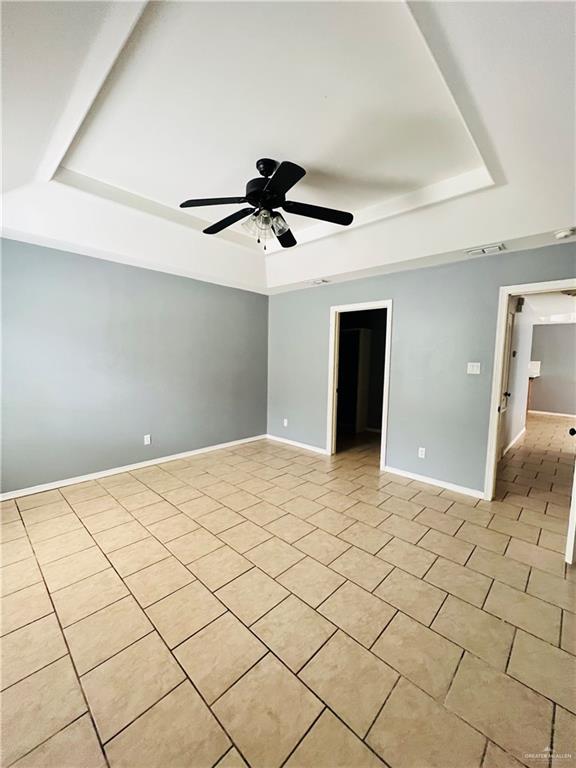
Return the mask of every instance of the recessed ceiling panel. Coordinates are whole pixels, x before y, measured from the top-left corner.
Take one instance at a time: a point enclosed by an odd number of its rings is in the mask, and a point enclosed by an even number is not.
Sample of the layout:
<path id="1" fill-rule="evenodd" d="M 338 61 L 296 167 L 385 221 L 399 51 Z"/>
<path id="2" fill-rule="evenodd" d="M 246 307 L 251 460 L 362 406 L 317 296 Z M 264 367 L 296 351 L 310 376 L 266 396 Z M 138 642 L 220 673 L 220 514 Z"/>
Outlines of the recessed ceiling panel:
<path id="1" fill-rule="evenodd" d="M 149 5 L 65 159 L 66 169 L 173 209 L 189 197 L 242 195 L 246 181 L 257 175 L 254 162 L 260 157 L 292 160 L 307 169 L 307 175 L 290 194 L 292 199 L 353 211 L 360 224 L 471 190 L 451 182 L 481 172 L 489 179 L 478 150 L 406 4 L 390 2 L 281 3 L 164 2 Z M 312 220 L 290 216 L 291 226 L 305 240 L 338 230 L 333 224 L 317 228 Z M 226 206 L 193 210 L 191 222 L 196 229 L 235 210 Z M 419 193 L 436 185 L 442 190 L 435 197 Z"/>

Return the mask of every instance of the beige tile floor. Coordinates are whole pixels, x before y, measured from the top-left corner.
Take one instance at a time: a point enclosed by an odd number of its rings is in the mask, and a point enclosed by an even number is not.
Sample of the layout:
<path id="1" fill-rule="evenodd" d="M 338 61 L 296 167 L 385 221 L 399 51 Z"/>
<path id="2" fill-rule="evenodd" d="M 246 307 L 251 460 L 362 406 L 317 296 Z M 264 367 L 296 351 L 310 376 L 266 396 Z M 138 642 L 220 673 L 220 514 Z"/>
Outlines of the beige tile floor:
<path id="1" fill-rule="evenodd" d="M 356 447 L 329 459 L 264 440 L 2 503 L 2 762 L 20 768 L 202 768 L 206 767 L 303 768 L 501 768 L 575 765 L 576 749 L 576 575 L 562 560 L 576 442 L 567 436 L 567 419 L 531 416 L 526 437 L 509 452 L 500 466 L 497 500 L 487 503 L 378 471 L 378 455 L 372 447 Z"/>

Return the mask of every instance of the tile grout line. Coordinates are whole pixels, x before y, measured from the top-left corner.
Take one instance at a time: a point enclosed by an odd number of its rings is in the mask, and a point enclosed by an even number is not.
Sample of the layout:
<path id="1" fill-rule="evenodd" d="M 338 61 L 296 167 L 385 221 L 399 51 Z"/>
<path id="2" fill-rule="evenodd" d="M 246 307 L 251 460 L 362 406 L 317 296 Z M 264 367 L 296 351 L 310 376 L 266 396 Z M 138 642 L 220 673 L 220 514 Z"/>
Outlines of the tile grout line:
<path id="1" fill-rule="evenodd" d="M 382 704 L 378 709 L 375 716 L 372 721 L 368 728 L 362 741 L 368 746 L 367 741 L 366 741 L 369 737 L 371 731 L 383 710 L 386 704 L 391 697 L 400 680 L 405 679 L 400 673 L 384 700 Z"/>
<path id="2" fill-rule="evenodd" d="M 23 681 L 30 678 L 35 674 L 44 670 L 48 667 L 64 658 L 68 657 L 68 652 L 66 648 L 61 656 L 59 656 L 46 663 L 12 683 L 2 688 L 1 692 L 2 696 L 9 690 Z M 37 621 L 47 618 L 53 614 L 47 614 L 47 615 L 36 620 Z M 82 714 L 78 717 L 84 716 Z"/>
<path id="3" fill-rule="evenodd" d="M 186 672 L 183 668 L 179 661 L 176 657 L 174 653 L 172 651 L 168 646 L 166 642 L 162 636 L 155 627 L 154 628 L 151 633 L 147 633 L 150 634 L 152 634 L 152 632 L 155 632 L 158 636 L 167 649 L 171 656 L 171 657 L 176 663 L 180 668 L 182 672 L 184 675 L 184 680 L 179 683 L 178 685 L 187 680 L 188 680 L 193 687 L 204 702 L 207 707 L 208 705 L 204 698 L 201 694 L 197 689 L 193 682 L 190 679 Z M 238 746 L 239 745 L 236 745 L 234 741 L 231 737 L 230 735 L 213 713 L 212 714 L 215 718 L 224 732 L 227 736 L 232 744 L 236 747 L 238 751 L 242 756 L 244 759 L 244 756 Z M 141 713 L 135 718 L 126 726 L 124 727 L 127 727 L 137 720 L 143 713 Z M 124 580 L 121 575 L 117 572 L 117 574 L 121 580 L 125 583 Z M 140 608 L 146 616 L 148 616 L 147 615 L 143 609 L 139 606 Z M 148 709 L 150 709 L 157 703 L 157 701 Z M 113 567 L 115 571 L 114 565 L 111 563 L 112 569 Z M 128 588 L 130 590 L 129 585 L 125 584 Z M 117 734 L 110 738 L 115 738 L 116 735 L 119 735 Z M 176 687 L 175 688 L 171 690 L 175 690 L 178 686 L 174 686 Z M 110 739 L 105 743 L 107 743 L 112 740 Z M 183 566 L 186 567 L 185 564 L 182 563 Z M 133 599 L 136 599 L 134 595 L 131 595 L 135 598 Z M 154 565 L 154 563 L 150 564 L 153 565 Z M 134 574 L 130 574 L 128 575 L 132 575 Z M 210 711 L 212 712 L 211 708 Z M 158 541 L 157 538 L 156 541 Z M 145 569 L 140 569 L 143 570 Z"/>
<path id="4" fill-rule="evenodd" d="M 248 765 L 250 765 L 248 761 L 239 746 L 214 712 L 204 696 L 191 679 L 178 659 L 169 647 L 163 637 L 158 633 L 161 640 L 170 654 L 172 658 L 178 666 L 184 675 L 184 679 L 179 684 L 188 681 L 197 694 L 201 699 L 230 741 L 233 746 L 237 749 L 239 753 Z M 139 715 L 131 722 L 135 722 L 141 715 Z M 156 702 L 151 706 L 155 706 Z"/>
<path id="5" fill-rule="evenodd" d="M 557 712 L 557 704 L 553 702 L 552 716 L 552 720 L 550 737 L 549 744 L 550 753 L 548 759 L 548 767 L 552 768 L 553 764 L 554 754 L 554 746 L 556 734 L 555 733 L 556 722 Z"/>
<path id="6" fill-rule="evenodd" d="M 37 749 L 41 747 L 53 738 L 64 731 L 72 725 L 80 720 L 87 715 L 92 720 L 90 712 L 87 710 L 61 728 L 59 728 L 56 732 L 52 734 L 14 761 L 6 765 L 6 768 L 10 768 L 10 766 L 15 766 L 19 760 L 22 760 L 28 756 Z M 109 765 L 98 737 L 97 735 L 97 740 L 102 752 L 106 764 L 109 768 Z"/>
<path id="7" fill-rule="evenodd" d="M 385 578 L 379 583 L 382 583 L 385 579 L 387 577 L 383 577 Z M 529 573 L 531 573 L 532 572 L 529 566 Z M 492 581 L 491 588 L 492 586 L 492 585 L 494 582 L 493 578 Z M 526 589 L 528 585 L 525 585 L 525 589 Z M 123 582 L 124 580 L 121 576 L 122 580 Z M 323 563 L 322 565 L 327 565 Z M 328 565 L 328 566 L 332 564 L 331 563 L 329 564 Z M 149 566 L 144 566 L 147 567 L 151 567 Z M 446 599 L 446 594 L 445 597 L 444 599 Z M 291 567 L 293 566 L 289 566 L 289 568 Z M 540 534 L 541 536 L 542 531 Z M 472 554 L 471 552 L 470 557 Z M 337 558 L 338 557 L 334 558 L 337 559 Z M 189 567 L 188 570 L 190 570 Z M 422 579 L 422 577 L 419 578 Z M 352 522 L 351 525 L 353 524 Z M 373 553 L 368 553 L 371 554 Z M 155 564 L 150 564 L 153 565 Z M 17 589 L 16 592 L 18 591 Z M 269 609 L 272 610 L 274 609 Z M 176 559 L 178 559 L 177 557 Z M 199 557 L 198 559 L 200 559 Z M 392 570 L 394 570 L 393 568 Z M 280 575 L 279 573 L 278 575 Z M 389 575 L 388 573 L 387 575 Z M 544 602 L 546 602 L 545 600 Z M 517 631 L 516 629 L 515 631 Z M 464 651 L 463 652 L 464 654 Z"/>
<path id="8" fill-rule="evenodd" d="M 107 766 L 109 766 L 109 761 L 104 751 L 101 739 L 97 729 L 95 720 L 83 688 L 80 681 L 80 676 L 73 658 L 71 652 L 69 644 L 64 632 L 53 601 L 39 563 L 37 563 L 40 569 L 45 589 L 51 604 L 53 612 L 61 633 L 63 641 L 67 650 L 67 655 L 75 675 L 77 684 L 86 708 L 86 712 L 90 718 L 95 734 L 99 744 Z M 50 738 L 56 734 L 52 734 Z M 68 723 L 66 727 L 71 724 Z M 38 746 L 37 744 L 34 749 Z"/>
<path id="9" fill-rule="evenodd" d="M 341 629 L 340 627 L 336 627 L 335 632 L 333 632 L 330 636 L 322 645 L 312 656 L 309 660 L 305 662 L 303 666 L 300 668 L 299 672 L 295 675 L 301 683 L 303 683 L 308 690 L 316 697 L 325 704 L 326 708 L 327 707 L 345 726 L 346 724 L 339 715 L 335 711 L 330 708 L 328 704 L 321 699 L 315 691 L 308 686 L 304 680 L 300 677 L 300 673 L 307 665 L 310 661 L 332 638 L 336 633 L 338 631 L 340 631 L 347 636 L 355 643 L 361 648 L 369 652 L 371 651 L 361 644 L 354 638 L 349 635 L 346 631 Z M 283 666 L 287 668 L 289 672 L 292 672 L 282 660 L 282 659 L 277 656 L 273 649 L 268 646 L 268 652 L 274 656 Z M 252 629 L 252 626 L 260 620 L 261 619 L 257 619 L 252 625 L 247 625 L 242 622 L 242 623 L 254 636 L 258 641 L 262 642 L 261 638 L 258 637 Z M 378 657 L 373 654 L 379 662 L 385 663 Z M 461 658 L 463 658 L 465 651 L 465 649 L 461 649 L 462 651 Z M 234 682 L 227 690 L 227 691 L 231 689 L 235 684 Z M 270 609 L 267 613 L 271 611 L 275 608 L 276 608 L 278 604 L 277 605 Z M 260 662 L 256 662 L 251 668 L 252 669 Z M 417 686 L 415 687 L 417 687 L 421 690 L 427 695 L 425 691 Z M 218 699 L 225 694 L 223 692 L 218 698 Z M 403 676 L 401 674 L 396 682 Z M 457 719 L 463 719 L 458 716 L 459 715 L 454 715 L 459 718 Z M 369 745 L 366 744 L 364 745 L 371 749 Z M 241 675 L 242 678 L 247 672 L 246 672 Z M 286 599 L 290 596 L 289 595 L 284 598 Z M 365 742 L 361 738 L 361 741 Z M 482 734 L 484 738 L 486 737 Z M 266 645 L 265 640 L 264 643 Z M 261 661 L 262 659 L 258 660 Z M 215 703 L 214 701 L 213 704 Z M 384 706 L 383 704 L 382 707 Z M 467 721 L 462 721 L 465 722 Z"/>
<path id="10" fill-rule="evenodd" d="M 484 766 L 487 754 L 488 747 L 490 743 L 490 739 L 486 736 L 483 751 L 480 761 L 480 766 Z"/>
<path id="11" fill-rule="evenodd" d="M 318 698 L 319 701 L 324 705 L 316 717 L 312 721 L 293 747 L 289 752 L 287 756 L 280 762 L 278 768 L 282 768 L 287 763 L 298 748 L 315 726 L 318 722 L 324 713 L 328 709 L 326 705 L 322 700 Z"/>

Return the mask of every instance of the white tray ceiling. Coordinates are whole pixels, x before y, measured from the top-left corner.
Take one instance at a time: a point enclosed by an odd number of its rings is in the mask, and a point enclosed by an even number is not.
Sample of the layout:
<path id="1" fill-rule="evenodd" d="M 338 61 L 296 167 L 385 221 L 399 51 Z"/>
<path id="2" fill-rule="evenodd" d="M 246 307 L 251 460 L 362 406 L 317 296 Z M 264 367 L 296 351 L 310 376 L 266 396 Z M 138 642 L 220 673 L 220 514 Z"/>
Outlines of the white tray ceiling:
<path id="1" fill-rule="evenodd" d="M 265 292 L 281 290 L 321 277 L 339 279 L 462 258 L 465 249 L 502 239 L 510 249 L 554 243 L 552 230 L 574 225 L 574 5 L 562 2 L 435 3 L 375 2 L 154 2 L 53 2 L 5 3 L 3 7 L 3 74 L 11 83 L 3 91 L 5 173 L 3 234 L 113 260 Z M 344 228 L 287 215 L 301 245 L 265 255 L 239 226 L 210 238 L 199 230 L 235 209 L 226 206 L 182 211 L 177 206 L 184 198 L 241 194 L 259 156 L 293 160 L 309 171 L 290 198 L 353 211 L 354 227 Z"/>
<path id="2" fill-rule="evenodd" d="M 400 3 L 156 3 L 148 6 L 62 164 L 77 175 L 61 178 L 86 189 L 91 179 L 175 210 L 184 198 L 243 194 L 245 182 L 256 175 L 255 162 L 260 156 L 299 162 L 309 173 L 289 195 L 294 199 L 353 211 L 359 225 L 491 184 L 479 152 L 406 4 Z M 287 216 L 296 235 L 311 240 L 339 230 L 333 225 L 318 225 L 309 219 Z M 209 208 L 184 214 L 191 226 L 199 229 L 237 208 Z M 253 248 L 253 242 L 237 224 L 239 241 Z M 138 205 L 138 198 L 125 196 L 127 204 Z"/>

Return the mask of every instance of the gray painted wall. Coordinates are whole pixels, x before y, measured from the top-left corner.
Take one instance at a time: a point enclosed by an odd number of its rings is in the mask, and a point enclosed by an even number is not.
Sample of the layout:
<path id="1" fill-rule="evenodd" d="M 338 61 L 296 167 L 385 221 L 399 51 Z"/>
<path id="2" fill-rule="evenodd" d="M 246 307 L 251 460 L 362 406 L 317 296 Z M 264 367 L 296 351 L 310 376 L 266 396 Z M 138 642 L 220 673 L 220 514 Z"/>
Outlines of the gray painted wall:
<path id="1" fill-rule="evenodd" d="M 499 286 L 567 278 L 576 276 L 576 245 L 565 244 L 430 268 L 408 271 L 270 296 L 269 321 L 268 433 L 321 447 L 326 446 L 326 413 L 328 374 L 329 314 L 332 305 L 388 299 L 393 300 L 387 465 L 475 489 L 483 489 Z M 466 361 L 480 361 L 482 375 L 466 375 Z M 426 459 L 417 459 L 417 446 L 426 446 Z M 282 426 L 282 418 L 288 418 L 288 428 Z"/>
<path id="2" fill-rule="evenodd" d="M 2 490 L 6 492 L 264 433 L 266 428 L 267 352 L 267 296 L 4 239 L 2 243 L 2 329 L 3 333 Z M 142 436 L 152 434 L 152 446 L 144 447 Z"/>
<path id="3" fill-rule="evenodd" d="M 556 413 L 576 414 L 576 324 L 550 324 L 548 325 L 535 325 L 533 330 L 532 351 L 532 360 L 541 360 L 541 376 L 532 381 L 530 406 L 532 410 L 548 411 Z"/>
<path id="4" fill-rule="evenodd" d="M 70 253 L 4 240 L 2 253 L 3 407 L 2 475 L 4 491 L 28 487 L 266 432 L 267 350 L 268 341 L 268 432 L 316 446 L 325 447 L 329 314 L 332 305 L 393 298 L 388 465 L 480 490 L 483 484 L 498 291 L 500 285 L 566 278 L 576 275 L 576 246 L 568 244 L 427 269 L 409 271 L 271 296 L 267 337 L 267 297 Z M 466 376 L 466 361 L 481 361 L 482 375 Z M 419 445 L 427 447 L 426 460 L 416 458 Z M 151 447 L 142 446 L 145 433 L 153 434 Z"/>

